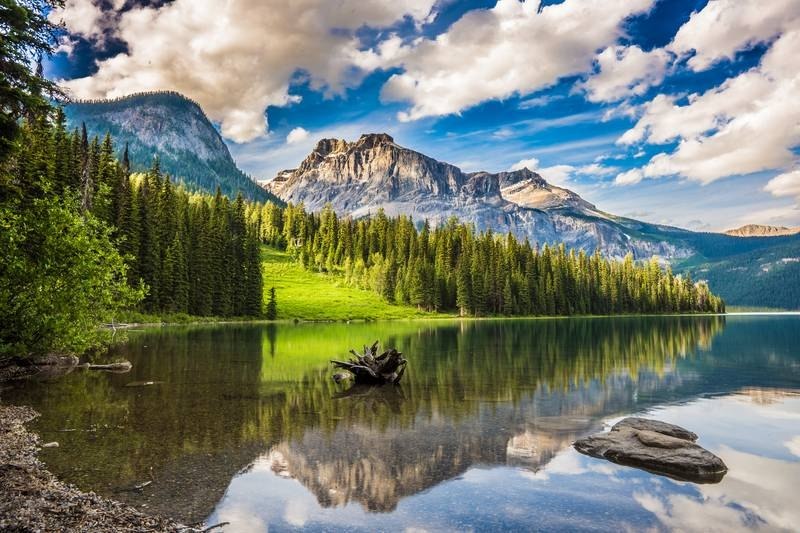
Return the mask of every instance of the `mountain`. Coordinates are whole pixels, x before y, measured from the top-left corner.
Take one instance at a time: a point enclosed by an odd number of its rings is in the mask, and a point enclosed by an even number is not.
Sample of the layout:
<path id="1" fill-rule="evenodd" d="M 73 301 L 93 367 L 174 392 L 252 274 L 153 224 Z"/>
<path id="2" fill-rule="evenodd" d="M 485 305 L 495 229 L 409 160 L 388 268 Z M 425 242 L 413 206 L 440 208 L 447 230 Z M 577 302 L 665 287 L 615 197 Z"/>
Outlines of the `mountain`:
<path id="1" fill-rule="evenodd" d="M 70 128 L 78 128 L 85 123 L 90 136 L 111 134 L 120 154 L 127 143 L 132 167 L 136 172 L 150 168 L 154 156 L 158 156 L 162 170 L 185 184 L 190 189 L 214 192 L 219 185 L 223 193 L 232 197 L 241 192 L 248 199 L 261 201 L 275 198 L 237 168 L 225 143 L 198 104 L 175 92 L 153 92 L 136 94 L 113 100 L 79 101 L 63 106 Z"/>
<path id="2" fill-rule="evenodd" d="M 304 203 L 307 209 L 318 210 L 329 204 L 340 214 L 363 217 L 383 209 L 388 215 L 407 214 L 419 222 L 426 218 L 433 224 L 442 223 L 452 216 L 475 224 L 478 229 L 513 234 L 541 245 L 564 243 L 569 247 L 592 253 L 597 250 L 610 257 L 621 257 L 630 252 L 639 260 L 656 255 L 671 263 L 674 270 L 708 281 L 712 290 L 724 297 L 729 305 L 800 309 L 800 234 L 770 237 L 758 236 L 744 238 L 718 233 L 702 233 L 620 217 L 604 212 L 572 191 L 548 183 L 538 174 L 528 169 L 509 172 L 464 172 L 457 167 L 396 144 L 391 136 L 381 133 L 363 135 L 354 143 L 338 139 L 322 139 L 297 168 L 282 171 L 267 185 L 272 192 L 287 202 Z"/>
<path id="3" fill-rule="evenodd" d="M 389 215 L 407 214 L 418 220 L 428 219 L 432 224 L 439 224 L 453 216 L 476 225 L 480 229 L 503 233 L 510 232 L 539 244 L 565 242 L 569 247 L 592 251 L 598 249 L 608 256 L 621 257 L 631 251 L 637 259 L 654 255 L 672 258 L 687 258 L 694 252 L 680 241 L 687 231 L 618 217 L 601 211 L 572 191 L 549 184 L 538 174 L 528 169 L 501 173 L 480 172 L 466 173 L 457 167 L 434 159 L 396 144 L 391 136 L 381 133 L 362 135 L 355 143 L 337 139 L 322 139 L 298 168 L 281 171 L 268 185 L 269 189 L 284 201 L 304 204 L 309 210 L 317 210 L 329 203 L 338 213 L 361 217 L 382 209 Z"/>
<path id="4" fill-rule="evenodd" d="M 755 224 L 748 224 L 735 229 L 728 230 L 724 232 L 727 235 L 739 237 L 766 237 L 792 235 L 800 233 L 800 227 L 795 227 L 791 228 L 780 226 L 759 225 Z"/>

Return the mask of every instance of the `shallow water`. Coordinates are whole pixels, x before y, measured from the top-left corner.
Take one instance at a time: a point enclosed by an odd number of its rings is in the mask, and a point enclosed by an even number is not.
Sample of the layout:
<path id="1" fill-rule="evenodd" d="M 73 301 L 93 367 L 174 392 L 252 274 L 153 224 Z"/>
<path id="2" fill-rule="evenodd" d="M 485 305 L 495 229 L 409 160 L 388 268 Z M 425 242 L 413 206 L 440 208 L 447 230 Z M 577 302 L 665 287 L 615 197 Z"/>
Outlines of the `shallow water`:
<path id="1" fill-rule="evenodd" d="M 43 412 L 35 427 L 45 441 L 60 441 L 60 448 L 42 450 L 42 457 L 57 475 L 84 488 L 190 522 L 230 522 L 225 531 L 332 530 L 684 530 L 793 530 L 800 524 L 796 492 L 800 474 L 800 315 L 400 322 L 360 324 L 262 325 L 170 328 L 130 333 L 130 343 L 116 348 L 114 354 L 133 361 L 133 371 L 122 375 L 77 371 L 53 383 L 28 383 L 2 392 L 5 402 L 28 404 Z M 698 442 L 723 458 L 730 470 L 721 483 L 707 486 L 685 483 L 583 456 L 569 446 L 574 439 L 600 430 L 633 413 L 683 425 L 701 435 Z M 403 351 L 411 363 L 400 387 L 349 389 L 332 381 L 328 361 L 377 338 Z M 125 387 L 135 381 L 163 382 L 145 387 Z M 140 492 L 126 490 L 147 480 L 153 482 Z"/>

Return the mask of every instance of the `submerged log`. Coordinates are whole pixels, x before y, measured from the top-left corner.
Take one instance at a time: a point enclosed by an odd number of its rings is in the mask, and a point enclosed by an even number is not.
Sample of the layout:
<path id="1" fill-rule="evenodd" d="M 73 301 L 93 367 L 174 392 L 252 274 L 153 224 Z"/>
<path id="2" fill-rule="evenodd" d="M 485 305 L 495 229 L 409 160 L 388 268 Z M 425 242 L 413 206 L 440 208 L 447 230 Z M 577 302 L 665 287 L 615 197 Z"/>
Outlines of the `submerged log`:
<path id="1" fill-rule="evenodd" d="M 394 349 L 386 350 L 378 356 L 378 346 L 380 342 L 376 341 L 371 347 L 364 346 L 364 354 L 358 354 L 354 349 L 349 352 L 355 357 L 346 361 L 331 360 L 334 366 L 348 371 L 353 375 L 355 383 L 360 384 L 398 384 L 405 371 L 407 360 L 402 357 L 402 353 Z"/>
<path id="2" fill-rule="evenodd" d="M 133 365 L 128 361 L 123 361 L 107 364 L 89 364 L 86 368 L 93 370 L 97 370 L 110 372 L 117 373 L 124 373 L 130 371 Z"/>

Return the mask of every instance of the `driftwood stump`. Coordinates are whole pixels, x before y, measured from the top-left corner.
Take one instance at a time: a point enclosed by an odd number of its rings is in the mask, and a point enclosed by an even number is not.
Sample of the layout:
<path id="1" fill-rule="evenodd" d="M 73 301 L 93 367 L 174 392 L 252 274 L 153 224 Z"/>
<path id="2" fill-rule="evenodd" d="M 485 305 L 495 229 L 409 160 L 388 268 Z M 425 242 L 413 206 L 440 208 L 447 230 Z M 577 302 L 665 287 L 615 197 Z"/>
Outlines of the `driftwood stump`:
<path id="1" fill-rule="evenodd" d="M 361 355 L 351 348 L 350 352 L 355 358 L 346 362 L 342 361 L 332 360 L 333 366 L 349 371 L 353 376 L 356 384 L 398 384 L 405 371 L 407 360 L 402 357 L 402 353 L 394 349 L 387 350 L 377 356 L 379 342 L 375 341 L 371 347 L 364 346 L 364 351 Z"/>

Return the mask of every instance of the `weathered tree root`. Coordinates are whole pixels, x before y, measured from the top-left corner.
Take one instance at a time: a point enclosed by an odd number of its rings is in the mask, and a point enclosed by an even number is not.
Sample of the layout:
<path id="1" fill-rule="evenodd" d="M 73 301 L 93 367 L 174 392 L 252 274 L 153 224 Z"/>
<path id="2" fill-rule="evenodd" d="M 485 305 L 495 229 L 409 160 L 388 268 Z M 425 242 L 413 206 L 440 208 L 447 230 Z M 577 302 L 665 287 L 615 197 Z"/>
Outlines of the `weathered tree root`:
<path id="1" fill-rule="evenodd" d="M 349 371 L 354 377 L 355 384 L 398 384 L 405 371 L 407 360 L 402 357 L 402 353 L 394 349 L 387 350 L 377 356 L 379 341 L 375 341 L 371 347 L 364 346 L 364 355 L 359 355 L 356 351 L 351 349 L 350 353 L 354 355 L 356 359 L 351 359 L 347 362 L 334 360 L 331 361 L 335 367 Z"/>

